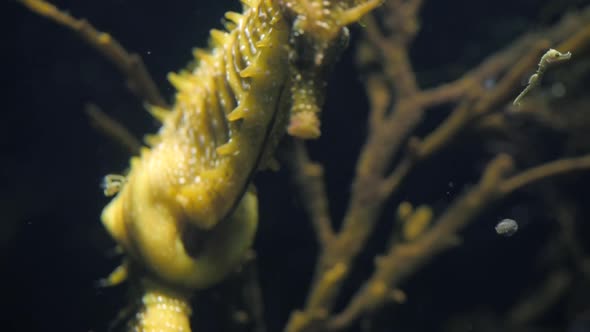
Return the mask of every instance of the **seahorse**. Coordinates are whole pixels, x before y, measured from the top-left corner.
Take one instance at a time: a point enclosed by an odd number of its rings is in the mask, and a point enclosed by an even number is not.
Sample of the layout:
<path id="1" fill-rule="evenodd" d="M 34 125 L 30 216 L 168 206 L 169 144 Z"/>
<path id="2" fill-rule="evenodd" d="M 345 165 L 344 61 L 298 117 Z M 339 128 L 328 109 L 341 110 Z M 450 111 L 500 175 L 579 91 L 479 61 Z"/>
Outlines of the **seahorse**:
<path id="1" fill-rule="evenodd" d="M 169 74 L 169 80 L 177 90 L 172 109 L 150 106 L 150 112 L 163 124 L 158 132 L 147 139 L 148 146 L 142 148 L 139 155 L 131 159 L 129 171 L 125 176 L 108 176 L 105 192 L 116 195 L 103 211 L 101 218 L 105 227 L 126 255 L 125 263 L 107 280 L 113 282 L 128 276 L 143 288 L 142 307 L 133 320 L 131 329 L 135 331 L 189 331 L 190 296 L 197 290 L 209 287 L 223 279 L 239 262 L 246 251 L 252 244 L 258 221 L 257 197 L 251 181 L 256 171 L 272 164 L 274 150 L 284 132 L 302 138 L 317 138 L 320 134 L 319 114 L 323 103 L 327 74 L 347 44 L 348 34 L 347 25 L 356 22 L 380 4 L 381 0 L 243 0 L 243 12 L 226 12 L 225 30 L 211 30 L 209 48 L 194 50 L 195 63 L 182 71 Z M 21 0 L 30 4 L 41 0 Z"/>
<path id="2" fill-rule="evenodd" d="M 551 65 L 569 60 L 571 57 L 571 53 L 569 52 L 562 53 L 554 49 L 549 49 L 541 58 L 538 67 L 537 71 L 532 75 L 531 75 L 525 88 L 515 99 L 513 102 L 513 106 L 520 106 L 521 101 L 529 91 L 533 89 L 540 84 L 542 78 L 547 68 Z"/>

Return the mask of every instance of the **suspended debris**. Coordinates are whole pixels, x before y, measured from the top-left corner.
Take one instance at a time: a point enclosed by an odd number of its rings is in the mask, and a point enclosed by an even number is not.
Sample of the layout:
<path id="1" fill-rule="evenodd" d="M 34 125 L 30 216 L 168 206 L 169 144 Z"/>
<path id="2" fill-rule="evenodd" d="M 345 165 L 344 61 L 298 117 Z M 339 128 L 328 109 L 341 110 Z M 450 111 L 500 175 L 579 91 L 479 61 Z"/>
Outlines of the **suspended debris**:
<path id="1" fill-rule="evenodd" d="M 517 222 L 511 219 L 504 219 L 495 226 L 496 233 L 503 236 L 510 236 L 514 235 L 517 231 L 518 230 L 518 226 Z"/>

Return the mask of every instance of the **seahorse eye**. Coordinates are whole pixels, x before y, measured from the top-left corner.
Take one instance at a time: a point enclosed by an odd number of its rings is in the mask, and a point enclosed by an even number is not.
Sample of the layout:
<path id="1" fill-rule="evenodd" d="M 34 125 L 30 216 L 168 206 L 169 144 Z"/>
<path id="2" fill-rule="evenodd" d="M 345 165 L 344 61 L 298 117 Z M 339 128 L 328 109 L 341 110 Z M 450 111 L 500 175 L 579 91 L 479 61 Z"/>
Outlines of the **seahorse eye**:
<path id="1" fill-rule="evenodd" d="M 333 64 L 337 61 L 343 50 L 348 46 L 350 34 L 348 29 L 344 26 L 332 40 L 318 40 L 309 34 L 301 33 L 296 33 L 292 34 L 289 40 L 291 51 L 289 57 L 291 64 L 299 70 L 312 70 L 322 72 L 328 72 Z"/>
<path id="2" fill-rule="evenodd" d="M 325 48 L 324 53 L 324 62 L 329 65 L 335 64 L 342 53 L 348 46 L 350 38 L 350 33 L 347 27 L 343 27 L 339 32 L 336 38 Z"/>
<path id="3" fill-rule="evenodd" d="M 290 41 L 291 51 L 289 57 L 290 62 L 298 69 L 309 69 L 313 67 L 315 62 L 316 52 L 316 48 L 313 41 L 308 38 L 306 34 L 295 34 L 291 36 Z"/>

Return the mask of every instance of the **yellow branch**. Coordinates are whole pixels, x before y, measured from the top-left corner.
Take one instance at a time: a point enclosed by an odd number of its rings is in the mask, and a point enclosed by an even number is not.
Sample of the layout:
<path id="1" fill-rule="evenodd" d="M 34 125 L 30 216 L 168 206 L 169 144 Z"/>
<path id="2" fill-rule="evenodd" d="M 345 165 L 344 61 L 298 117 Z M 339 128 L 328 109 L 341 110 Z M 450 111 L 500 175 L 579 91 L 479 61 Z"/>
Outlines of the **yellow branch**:
<path id="1" fill-rule="evenodd" d="M 19 2 L 34 12 L 70 29 L 112 62 L 126 77 L 129 89 L 141 99 L 152 105 L 168 108 L 168 106 L 159 92 L 154 82 L 140 57 L 136 54 L 128 53 L 112 36 L 107 33 L 101 32 L 96 29 L 87 21 L 83 19 L 77 19 L 60 10 L 53 5 L 43 0 L 19 0 Z"/>

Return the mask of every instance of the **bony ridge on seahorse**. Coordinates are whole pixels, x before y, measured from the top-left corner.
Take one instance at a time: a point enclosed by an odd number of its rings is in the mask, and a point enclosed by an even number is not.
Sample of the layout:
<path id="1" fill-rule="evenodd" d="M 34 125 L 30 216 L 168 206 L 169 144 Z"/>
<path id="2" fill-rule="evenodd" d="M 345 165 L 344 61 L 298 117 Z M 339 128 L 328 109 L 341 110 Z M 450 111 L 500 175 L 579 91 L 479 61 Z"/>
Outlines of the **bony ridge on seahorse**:
<path id="1" fill-rule="evenodd" d="M 257 198 L 251 183 L 254 172 L 272 163 L 272 154 L 285 129 L 292 135 L 303 138 L 316 138 L 320 135 L 318 115 L 322 106 L 326 75 L 347 43 L 348 33 L 346 26 L 355 22 L 380 4 L 382 0 L 243 0 L 243 13 L 226 12 L 226 31 L 212 30 L 210 48 L 195 50 L 196 63 L 180 73 L 171 73 L 168 78 L 177 90 L 173 107 L 169 110 L 152 106 L 149 111 L 163 123 L 158 133 L 147 138 L 150 147 L 144 147 L 139 156 L 132 158 L 130 170 L 125 177 L 110 176 L 104 193 L 117 194 L 103 211 L 102 220 L 108 231 L 127 256 L 125 262 L 107 281 L 113 283 L 129 275 L 143 286 L 142 310 L 134 318 L 132 329 L 138 331 L 188 331 L 190 310 L 188 299 L 193 291 L 208 287 L 224 278 L 238 263 L 252 243 L 258 221 Z M 30 8 L 42 13 L 47 3 L 40 0 L 21 0 Z"/>

